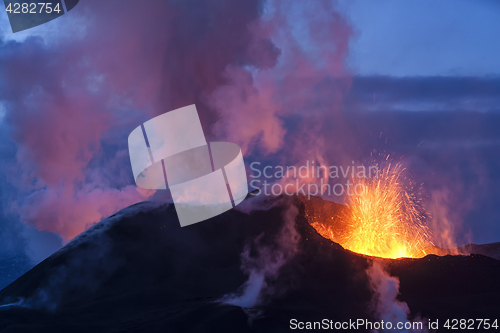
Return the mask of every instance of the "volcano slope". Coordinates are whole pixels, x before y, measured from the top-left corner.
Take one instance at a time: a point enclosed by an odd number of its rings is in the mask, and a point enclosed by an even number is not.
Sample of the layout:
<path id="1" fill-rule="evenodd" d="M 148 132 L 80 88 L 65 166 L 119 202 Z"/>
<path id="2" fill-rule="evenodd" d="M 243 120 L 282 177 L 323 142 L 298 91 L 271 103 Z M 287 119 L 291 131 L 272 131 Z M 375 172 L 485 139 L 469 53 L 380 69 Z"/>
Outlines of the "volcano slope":
<path id="1" fill-rule="evenodd" d="M 181 228 L 173 204 L 142 203 L 131 206 L 95 225 L 1 291 L 0 332 L 289 332 L 290 320 L 317 321 L 327 318 L 336 321 L 363 318 L 376 321 L 370 302 L 372 294 L 366 270 L 373 259 L 353 253 L 322 237 L 309 224 L 306 216 L 309 208 L 328 210 L 344 209 L 340 206 L 315 197 L 310 201 L 296 198 L 268 198 L 268 203 L 256 198 L 248 198 L 240 207 L 201 223 Z M 500 277 L 500 261 L 480 255 L 439 257 L 431 255 L 420 259 L 383 260 L 389 273 L 400 278 L 400 300 L 407 302 L 413 315 L 434 319 L 461 318 L 495 318 L 499 315 Z M 217 301 L 225 295 L 236 292 L 248 280 L 248 272 L 265 272 L 261 293 L 252 311 Z M 285 226 L 294 227 L 293 239 L 283 241 Z M 247 268 L 242 270 L 242 253 L 248 253 Z M 267 206 L 265 210 L 249 210 L 253 207 Z"/>

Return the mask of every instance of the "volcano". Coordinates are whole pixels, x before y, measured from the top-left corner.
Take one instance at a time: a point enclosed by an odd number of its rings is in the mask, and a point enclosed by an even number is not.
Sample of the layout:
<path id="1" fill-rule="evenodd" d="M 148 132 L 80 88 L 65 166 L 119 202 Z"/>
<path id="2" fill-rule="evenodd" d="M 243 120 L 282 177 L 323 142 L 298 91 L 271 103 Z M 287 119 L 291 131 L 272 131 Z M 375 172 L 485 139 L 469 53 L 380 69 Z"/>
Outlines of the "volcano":
<path id="1" fill-rule="evenodd" d="M 276 197 L 264 199 L 249 197 L 240 206 L 201 223 L 181 228 L 173 204 L 145 202 L 128 207 L 95 225 L 19 278 L 0 292 L 0 332 L 285 332 L 290 330 L 290 320 L 307 321 L 320 321 L 325 318 L 338 321 L 360 318 L 376 320 L 371 303 L 373 293 L 366 271 L 374 259 L 347 250 L 320 235 L 310 224 L 308 219 L 311 209 L 334 212 L 344 208 L 340 205 L 314 197 L 310 200 L 300 197 Z M 444 320 L 451 318 L 496 318 L 500 310 L 500 260 L 483 255 L 467 253 L 467 255 L 430 255 L 416 259 L 381 259 L 389 274 L 400 279 L 399 300 L 407 303 L 413 317 Z M 255 270 L 277 262 L 263 255 L 263 248 L 279 254 L 288 243 L 292 249 L 273 274 L 264 274 L 257 301 L 250 309 L 222 301 L 229 296 L 244 292 L 242 286 L 248 283 L 252 266 L 242 270 L 243 253 Z M 283 229 L 288 224 L 294 231 L 294 239 L 283 240 Z"/>

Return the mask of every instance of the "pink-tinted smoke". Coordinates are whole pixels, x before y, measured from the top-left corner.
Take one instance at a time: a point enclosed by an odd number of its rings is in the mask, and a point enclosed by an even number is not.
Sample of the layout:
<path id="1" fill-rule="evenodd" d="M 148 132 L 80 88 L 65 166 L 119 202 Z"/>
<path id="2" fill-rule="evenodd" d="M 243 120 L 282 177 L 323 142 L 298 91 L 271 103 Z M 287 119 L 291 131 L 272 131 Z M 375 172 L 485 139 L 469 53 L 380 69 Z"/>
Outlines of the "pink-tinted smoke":
<path id="1" fill-rule="evenodd" d="M 334 1 L 318 1 L 310 2 L 268 1 L 262 19 L 254 24 L 251 29 L 254 34 L 268 36 L 280 50 L 278 62 L 274 67 L 260 69 L 249 67 L 227 67 L 224 72 L 229 82 L 213 92 L 210 102 L 221 116 L 215 126 L 217 133 L 230 141 L 238 143 L 246 153 L 272 154 L 280 151 L 287 152 L 281 158 L 293 164 L 306 159 L 310 160 L 323 157 L 339 151 L 341 144 L 349 141 L 349 135 L 343 127 L 342 107 L 343 97 L 350 85 L 350 73 L 345 64 L 353 31 L 347 19 L 342 17 L 336 10 Z M 287 122 L 293 122 L 293 133 L 289 133 Z"/>
<path id="2" fill-rule="evenodd" d="M 91 2 L 81 3 L 71 14 L 76 24 L 83 24 L 82 33 L 74 36 L 51 36 L 30 38 L 17 42 L 1 38 L 0 69 L 2 76 L 0 98 L 7 107 L 6 120 L 9 124 L 16 151 L 15 155 L 4 167 L 8 180 L 17 190 L 9 195 L 9 206 L 20 215 L 21 220 L 41 230 L 57 232 L 66 242 L 104 217 L 128 205 L 150 198 L 154 191 L 141 191 L 134 186 L 129 163 L 126 155 L 126 140 L 130 131 L 143 121 L 170 110 L 193 103 L 197 104 L 206 134 L 210 135 L 212 124 L 217 117 L 203 102 L 204 98 L 228 80 L 222 74 L 230 66 L 252 65 L 257 67 L 274 66 L 279 52 L 267 38 L 253 35 L 247 27 L 260 18 L 261 3 L 257 1 L 208 1 L 200 4 L 172 1 L 155 1 L 141 7 L 132 2 Z M 63 30 L 72 25 L 66 17 L 52 27 Z"/>
<path id="3" fill-rule="evenodd" d="M 50 43 L 38 36 L 19 42 L 1 40 L 0 65 L 0 98 L 7 107 L 7 120 L 17 153 L 4 167 L 8 180 L 17 190 L 8 197 L 9 204 L 24 222 L 43 230 L 56 232 L 67 241 L 104 217 L 125 206 L 150 198 L 153 192 L 135 189 L 126 152 L 126 139 L 130 131 L 144 121 L 164 112 L 196 103 L 207 139 L 218 139 L 238 143 L 246 154 L 276 154 L 276 158 L 293 165 L 304 159 L 321 160 L 345 150 L 345 142 L 353 143 L 343 124 L 342 99 L 351 82 L 345 64 L 349 41 L 353 33 L 348 21 L 340 15 L 332 1 L 299 2 L 279 1 L 225 1 L 213 0 L 200 3 L 177 1 L 151 1 L 144 7 L 132 2 L 83 2 L 70 13 L 77 24 L 82 25 L 81 33 L 68 36 L 53 36 Z M 72 22 L 64 16 L 54 28 L 67 30 Z"/>

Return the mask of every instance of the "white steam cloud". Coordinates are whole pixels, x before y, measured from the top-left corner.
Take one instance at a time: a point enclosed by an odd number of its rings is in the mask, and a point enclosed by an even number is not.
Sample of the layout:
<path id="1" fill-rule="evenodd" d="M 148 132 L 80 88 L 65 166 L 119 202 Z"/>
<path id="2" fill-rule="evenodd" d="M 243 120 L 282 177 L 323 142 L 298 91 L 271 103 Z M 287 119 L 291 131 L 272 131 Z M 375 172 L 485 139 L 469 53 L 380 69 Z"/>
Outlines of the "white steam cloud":
<path id="1" fill-rule="evenodd" d="M 263 233 L 257 237 L 252 243 L 247 245 L 241 255 L 242 262 L 241 267 L 242 271 L 248 274 L 248 279 L 239 289 L 236 293 L 226 295 L 218 301 L 225 304 L 238 306 L 248 310 L 263 305 L 273 297 L 278 295 L 281 292 L 270 284 L 278 278 L 280 270 L 297 252 L 297 247 L 300 237 L 295 228 L 295 218 L 299 210 L 294 205 L 290 205 L 288 209 L 284 213 L 284 223 L 273 245 L 274 246 L 262 244 Z M 251 256 L 251 252 L 256 253 L 256 256 Z"/>
<path id="2" fill-rule="evenodd" d="M 372 332 L 397 332 L 406 333 L 427 332 L 424 322 L 422 324 L 423 329 L 419 330 L 409 329 L 397 329 L 396 327 L 397 323 L 405 323 L 410 321 L 408 317 L 410 313 L 410 310 L 407 304 L 396 299 L 399 294 L 399 279 L 388 274 L 380 262 L 374 261 L 370 267 L 366 271 L 368 275 L 371 287 L 373 291 L 372 306 L 376 316 L 379 317 L 376 319 L 392 323 L 392 329 L 376 330 Z M 415 318 L 412 322 L 421 322 L 420 318 Z"/>

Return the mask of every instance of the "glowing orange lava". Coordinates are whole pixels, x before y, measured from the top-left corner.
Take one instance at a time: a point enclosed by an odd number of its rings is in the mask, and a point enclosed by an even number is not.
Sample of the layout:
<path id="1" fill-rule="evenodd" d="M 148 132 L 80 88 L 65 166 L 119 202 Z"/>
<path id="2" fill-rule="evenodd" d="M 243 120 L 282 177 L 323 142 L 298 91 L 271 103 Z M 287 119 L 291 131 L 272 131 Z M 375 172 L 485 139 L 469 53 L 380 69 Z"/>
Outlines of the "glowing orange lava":
<path id="1" fill-rule="evenodd" d="M 347 249 L 361 254 L 386 258 L 417 257 L 422 257 L 426 254 L 421 250 L 431 244 L 429 230 L 424 221 L 426 214 L 422 207 L 420 200 L 415 196 L 411 185 L 405 185 L 403 175 L 404 170 L 400 164 L 390 165 L 380 170 L 377 177 L 371 178 L 363 178 L 356 180 L 356 184 L 363 184 L 364 191 L 359 195 L 348 196 L 347 208 L 336 217 L 337 223 L 331 224 L 316 222 L 310 223 L 322 236 L 338 243 Z"/>

